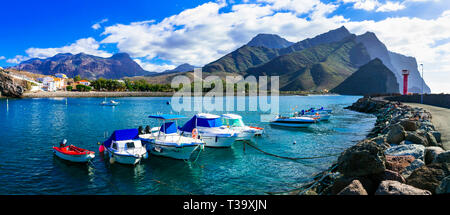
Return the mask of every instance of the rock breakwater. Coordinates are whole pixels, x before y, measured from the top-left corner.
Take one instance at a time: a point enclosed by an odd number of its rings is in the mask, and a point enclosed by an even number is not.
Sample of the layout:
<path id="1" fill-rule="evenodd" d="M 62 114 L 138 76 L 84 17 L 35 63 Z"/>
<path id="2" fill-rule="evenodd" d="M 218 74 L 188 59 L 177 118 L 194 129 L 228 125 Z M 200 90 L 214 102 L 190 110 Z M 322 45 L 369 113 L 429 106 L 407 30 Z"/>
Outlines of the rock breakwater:
<path id="1" fill-rule="evenodd" d="M 343 152 L 339 157 L 337 162 L 331 168 L 315 176 L 315 181 L 306 185 L 300 194 L 341 195 L 424 195 L 448 193 L 448 179 L 450 175 L 450 151 L 444 151 L 440 138 L 440 134 L 431 123 L 432 115 L 424 109 L 411 107 L 398 102 L 387 101 L 380 98 L 362 98 L 347 108 L 355 111 L 374 114 L 377 118 L 375 125 L 366 138 Z"/>

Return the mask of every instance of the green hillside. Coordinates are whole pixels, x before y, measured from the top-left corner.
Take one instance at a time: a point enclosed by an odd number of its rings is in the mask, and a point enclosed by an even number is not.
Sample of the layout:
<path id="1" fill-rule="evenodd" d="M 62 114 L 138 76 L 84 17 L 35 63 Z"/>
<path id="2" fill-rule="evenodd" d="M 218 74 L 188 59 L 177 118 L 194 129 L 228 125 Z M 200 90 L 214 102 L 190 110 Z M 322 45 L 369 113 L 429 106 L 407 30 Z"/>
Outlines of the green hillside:
<path id="1" fill-rule="evenodd" d="M 370 60 L 370 58 L 364 46 L 356 42 L 354 36 L 350 36 L 342 41 L 333 43 L 317 45 L 317 46 L 277 57 L 270 61 L 257 67 L 251 68 L 246 71 L 246 75 L 252 75 L 259 76 L 263 75 L 274 76 L 280 76 L 280 90 L 286 91 L 307 90 L 313 90 L 332 89 L 352 74 L 357 68 Z"/>

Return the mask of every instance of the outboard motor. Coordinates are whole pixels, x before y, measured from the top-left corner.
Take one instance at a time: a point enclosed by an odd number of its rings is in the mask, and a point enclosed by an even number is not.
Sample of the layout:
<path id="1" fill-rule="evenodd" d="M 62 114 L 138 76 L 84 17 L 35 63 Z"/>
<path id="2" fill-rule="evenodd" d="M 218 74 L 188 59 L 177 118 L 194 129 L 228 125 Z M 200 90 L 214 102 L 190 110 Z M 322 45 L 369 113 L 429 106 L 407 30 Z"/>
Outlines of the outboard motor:
<path id="1" fill-rule="evenodd" d="M 60 147 L 65 147 L 65 146 L 67 142 L 66 138 L 65 140 L 64 138 L 60 143 Z"/>
<path id="2" fill-rule="evenodd" d="M 144 130 L 142 126 L 139 126 L 138 129 L 138 131 L 140 135 L 143 134 L 144 134 Z"/>
<path id="3" fill-rule="evenodd" d="M 151 132 L 151 130 L 149 126 L 147 125 L 145 128 L 145 132 L 148 134 L 152 133 Z"/>

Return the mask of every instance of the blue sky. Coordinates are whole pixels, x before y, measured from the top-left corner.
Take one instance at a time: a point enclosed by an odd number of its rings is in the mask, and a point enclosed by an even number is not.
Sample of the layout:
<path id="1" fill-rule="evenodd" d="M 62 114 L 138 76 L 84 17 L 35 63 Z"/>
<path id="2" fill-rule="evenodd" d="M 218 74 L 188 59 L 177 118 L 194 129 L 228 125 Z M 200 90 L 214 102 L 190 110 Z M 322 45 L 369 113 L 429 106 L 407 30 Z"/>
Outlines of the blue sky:
<path id="1" fill-rule="evenodd" d="M 291 41 L 298 41 L 344 25 L 353 33 L 359 34 L 373 30 L 389 50 L 416 57 L 419 63 L 424 63 L 428 77 L 427 81 L 434 92 L 449 92 L 445 80 L 450 80 L 450 29 L 450 2 L 445 0 L 274 0 L 219 1 L 209 0 L 177 0 L 155 1 L 144 0 L 116 1 L 99 0 L 95 1 L 79 0 L 52 1 L 48 0 L 34 1 L 22 1 L 3 1 L 0 14 L 0 66 L 5 67 L 14 65 L 20 61 L 35 57 L 45 58 L 61 52 L 81 52 L 106 57 L 118 52 L 127 52 L 144 68 L 151 71 L 161 71 L 185 63 L 201 66 L 235 49 L 249 41 L 256 33 L 275 33 Z"/>

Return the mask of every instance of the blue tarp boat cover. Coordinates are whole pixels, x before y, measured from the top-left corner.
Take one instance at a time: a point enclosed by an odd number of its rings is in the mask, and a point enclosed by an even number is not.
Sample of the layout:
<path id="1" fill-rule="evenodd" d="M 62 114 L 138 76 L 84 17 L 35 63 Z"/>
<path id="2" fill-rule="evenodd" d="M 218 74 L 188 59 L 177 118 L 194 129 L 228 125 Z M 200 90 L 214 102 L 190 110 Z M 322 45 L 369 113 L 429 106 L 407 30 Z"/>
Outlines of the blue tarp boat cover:
<path id="1" fill-rule="evenodd" d="M 197 126 L 204 127 L 218 127 L 222 126 L 222 122 L 220 118 L 199 118 L 196 116 L 195 116 L 192 118 L 183 125 L 184 126 L 180 128 L 181 131 L 190 132 L 196 127 L 196 122 L 197 124 Z"/>
<path id="2" fill-rule="evenodd" d="M 165 133 L 166 134 L 170 134 L 175 133 L 177 132 L 177 128 L 175 123 L 173 122 L 167 122 L 165 123 L 161 126 L 160 131 Z"/>
<path id="3" fill-rule="evenodd" d="M 138 129 L 125 129 L 123 130 L 117 130 L 113 132 L 109 139 L 102 143 L 105 147 L 109 147 L 114 139 L 114 141 L 117 141 L 128 140 L 132 140 L 139 139 L 139 133 Z"/>
<path id="4" fill-rule="evenodd" d="M 173 120 L 182 118 L 186 118 L 185 116 L 179 115 L 164 114 L 162 115 L 150 115 L 149 118 L 159 119 L 168 120 Z"/>

